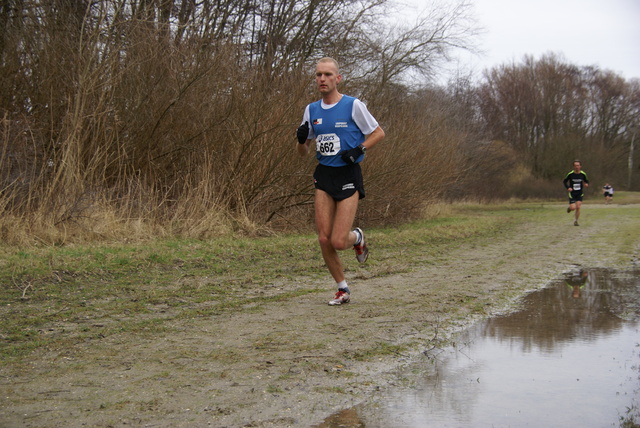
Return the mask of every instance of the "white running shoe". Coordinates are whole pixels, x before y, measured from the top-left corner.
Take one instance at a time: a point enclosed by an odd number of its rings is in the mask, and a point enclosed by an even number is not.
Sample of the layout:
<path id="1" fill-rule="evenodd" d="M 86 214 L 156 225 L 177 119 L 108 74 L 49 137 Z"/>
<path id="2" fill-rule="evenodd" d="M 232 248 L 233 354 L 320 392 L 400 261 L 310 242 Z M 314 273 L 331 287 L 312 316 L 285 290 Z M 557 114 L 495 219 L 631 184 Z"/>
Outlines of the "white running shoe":
<path id="1" fill-rule="evenodd" d="M 363 263 L 367 260 L 369 252 L 367 246 L 365 242 L 364 232 L 359 228 L 354 229 L 356 230 L 360 233 L 362 238 L 360 244 L 356 245 L 353 247 L 356 253 L 356 257 L 359 263 Z"/>
<path id="2" fill-rule="evenodd" d="M 349 303 L 350 299 L 350 294 L 342 290 L 339 290 L 336 294 L 334 299 L 331 300 L 327 303 L 332 306 L 335 305 L 339 305 Z"/>

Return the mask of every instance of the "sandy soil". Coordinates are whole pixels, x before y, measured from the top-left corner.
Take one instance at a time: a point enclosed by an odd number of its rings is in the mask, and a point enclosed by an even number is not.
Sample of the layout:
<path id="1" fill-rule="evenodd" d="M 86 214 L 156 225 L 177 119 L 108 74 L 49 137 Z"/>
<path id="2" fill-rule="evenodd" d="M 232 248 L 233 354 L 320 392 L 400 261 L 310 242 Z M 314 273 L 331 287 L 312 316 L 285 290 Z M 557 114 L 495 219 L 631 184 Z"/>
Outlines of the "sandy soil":
<path id="1" fill-rule="evenodd" d="M 115 335 L 88 343 L 77 343 L 67 349 L 34 354 L 27 369 L 0 368 L 0 427 L 125 427 L 308 427 L 322 422 L 328 415 L 362 402 L 394 382 L 394 370 L 422 352 L 442 345 L 453 333 L 477 318 L 505 310 L 526 292 L 543 287 L 549 280 L 577 266 L 628 268 L 636 264 L 640 245 L 640 225 L 630 223 L 638 220 L 626 216 L 613 227 L 606 219 L 589 221 L 588 209 L 616 209 L 612 206 L 587 206 L 581 227 L 574 227 L 562 205 L 544 208 L 558 211 L 557 221 L 533 220 L 517 231 L 503 233 L 475 245 L 465 245 L 417 266 L 411 273 L 370 279 L 365 268 L 351 274 L 353 303 L 335 308 L 325 304 L 334 291 L 325 284 L 316 284 L 327 289 L 326 295 L 314 294 L 294 298 L 286 303 L 272 303 L 216 317 L 183 320 L 143 336 Z M 629 228 L 639 231 L 630 239 Z M 618 227 L 626 231 L 624 237 L 617 232 Z"/>

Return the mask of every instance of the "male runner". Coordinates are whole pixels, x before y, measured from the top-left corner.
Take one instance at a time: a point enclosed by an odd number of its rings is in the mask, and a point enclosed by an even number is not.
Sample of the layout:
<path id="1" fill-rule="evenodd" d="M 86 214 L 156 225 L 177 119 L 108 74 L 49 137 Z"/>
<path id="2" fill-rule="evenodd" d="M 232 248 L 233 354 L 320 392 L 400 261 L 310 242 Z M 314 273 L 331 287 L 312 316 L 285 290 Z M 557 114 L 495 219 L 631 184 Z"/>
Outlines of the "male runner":
<path id="1" fill-rule="evenodd" d="M 608 183 L 606 183 L 603 187 L 603 193 L 605 200 L 605 204 L 610 204 L 612 200 L 614 191 L 613 187 Z"/>
<path id="2" fill-rule="evenodd" d="M 351 229 L 354 221 L 359 199 L 365 197 L 362 174 L 359 163 L 364 159 L 365 151 L 370 149 L 384 138 L 385 133 L 363 103 L 356 98 L 341 94 L 336 87 L 342 79 L 337 62 L 331 58 L 324 58 L 317 62 L 315 80 L 322 99 L 306 106 L 301 126 L 297 129 L 297 150 L 302 157 L 308 153 L 312 142 L 315 138 L 315 153 L 319 163 L 314 173 L 315 193 L 315 218 L 319 242 L 324 260 L 338 288 L 335 298 L 329 301 L 329 305 L 341 305 L 350 301 L 350 292 L 343 271 L 343 266 L 337 251 L 354 247 L 357 259 L 361 264 L 367 260 L 368 252 L 363 231 L 359 228 Z"/>
<path id="3" fill-rule="evenodd" d="M 563 181 L 564 186 L 569 192 L 569 206 L 567 209 L 567 214 L 575 210 L 575 215 L 574 226 L 579 226 L 578 221 L 580 214 L 580 210 L 584 193 L 584 189 L 589 186 L 589 181 L 586 173 L 581 170 L 581 161 L 575 160 L 573 163 L 573 170 L 568 173 Z"/>

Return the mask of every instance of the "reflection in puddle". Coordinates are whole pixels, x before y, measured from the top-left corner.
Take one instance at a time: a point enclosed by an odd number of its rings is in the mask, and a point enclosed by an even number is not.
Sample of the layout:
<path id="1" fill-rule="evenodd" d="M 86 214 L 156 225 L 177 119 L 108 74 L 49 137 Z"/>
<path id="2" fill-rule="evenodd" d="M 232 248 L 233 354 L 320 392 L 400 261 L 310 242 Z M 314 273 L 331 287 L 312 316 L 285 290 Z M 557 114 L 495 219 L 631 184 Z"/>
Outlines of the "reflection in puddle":
<path id="1" fill-rule="evenodd" d="M 327 418 L 320 428 L 348 427 L 525 427 L 530 426 L 561 427 L 637 427 L 640 419 L 640 276 L 638 272 L 614 272 L 603 268 L 574 271 L 549 287 L 526 296 L 520 312 L 499 316 L 478 324 L 459 336 L 455 349 L 446 350 L 427 361 L 414 364 L 400 375 L 414 383 L 412 388 L 388 391 L 385 396 Z"/>

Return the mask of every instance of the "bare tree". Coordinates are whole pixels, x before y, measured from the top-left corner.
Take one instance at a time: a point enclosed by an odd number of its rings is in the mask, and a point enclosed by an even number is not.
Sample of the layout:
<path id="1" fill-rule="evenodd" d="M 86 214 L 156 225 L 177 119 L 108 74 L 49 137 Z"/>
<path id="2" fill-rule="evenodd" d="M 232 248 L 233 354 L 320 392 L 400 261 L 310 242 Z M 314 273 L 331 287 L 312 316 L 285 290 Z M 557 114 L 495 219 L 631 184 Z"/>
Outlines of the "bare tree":
<path id="1" fill-rule="evenodd" d="M 101 209 L 120 219 L 142 219 L 184 232 L 186 225 L 203 234 L 205 221 L 231 219 L 234 225 L 269 222 L 285 225 L 306 210 L 311 193 L 310 164 L 291 162 L 292 132 L 305 105 L 315 98 L 310 71 L 317 58 L 330 54 L 345 63 L 347 91 L 367 99 L 385 125 L 409 132 L 400 135 L 418 139 L 420 156 L 457 159 L 453 154 L 460 135 L 448 136 L 427 117 L 419 118 L 429 130 L 412 127 L 396 107 L 412 94 L 405 77 L 414 72 L 432 74 L 434 64 L 447 58 L 448 49 L 466 44 L 465 2 L 452 9 L 435 9 L 409 29 L 390 29 L 382 17 L 387 0 L 224 0 L 195 2 L 191 0 L 104 0 L 92 2 L 61 0 L 8 0 L 0 4 L 0 90 L 3 143 L 0 147 L 0 211 L 25 218 L 25 223 L 92 229 Z M 381 162 L 381 174 L 370 183 L 374 189 L 393 176 L 402 192 L 426 196 L 442 191 L 417 165 L 412 171 L 402 167 L 411 157 L 396 157 L 382 147 L 371 163 Z M 382 199 L 369 198 L 370 218 L 376 218 L 388 206 L 397 193 Z"/>
<path id="2" fill-rule="evenodd" d="M 491 139 L 505 141 L 524 156 L 536 177 L 550 179 L 561 174 L 570 160 L 579 157 L 591 164 L 590 171 L 599 176 L 614 176 L 622 163 L 628 156 L 628 140 L 624 134 L 634 119 L 633 92 L 629 83 L 613 72 L 600 70 L 595 67 L 578 67 L 567 63 L 556 54 L 546 54 L 538 60 L 528 56 L 519 64 L 502 65 L 486 72 L 484 83 L 479 86 L 479 105 Z"/>

